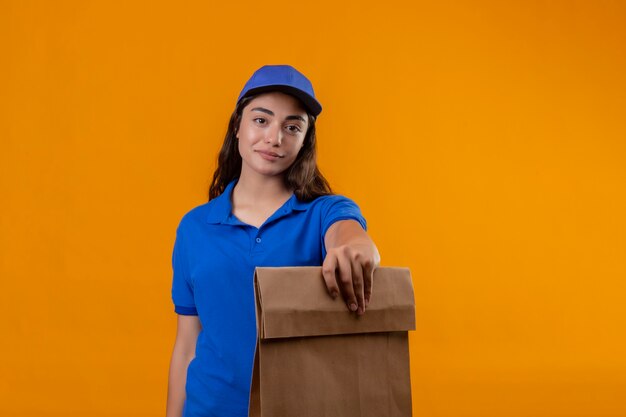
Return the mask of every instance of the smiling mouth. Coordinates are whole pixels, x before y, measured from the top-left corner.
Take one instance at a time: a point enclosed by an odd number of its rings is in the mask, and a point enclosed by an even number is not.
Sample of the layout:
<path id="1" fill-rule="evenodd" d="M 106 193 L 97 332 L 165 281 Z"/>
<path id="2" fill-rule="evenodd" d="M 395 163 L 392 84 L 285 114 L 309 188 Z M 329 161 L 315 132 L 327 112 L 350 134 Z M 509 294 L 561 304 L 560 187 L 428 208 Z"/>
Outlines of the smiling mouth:
<path id="1" fill-rule="evenodd" d="M 260 150 L 256 150 L 256 152 L 266 155 L 268 155 L 274 157 L 280 158 L 284 158 L 284 155 L 281 155 L 274 152 L 269 152 Z"/>

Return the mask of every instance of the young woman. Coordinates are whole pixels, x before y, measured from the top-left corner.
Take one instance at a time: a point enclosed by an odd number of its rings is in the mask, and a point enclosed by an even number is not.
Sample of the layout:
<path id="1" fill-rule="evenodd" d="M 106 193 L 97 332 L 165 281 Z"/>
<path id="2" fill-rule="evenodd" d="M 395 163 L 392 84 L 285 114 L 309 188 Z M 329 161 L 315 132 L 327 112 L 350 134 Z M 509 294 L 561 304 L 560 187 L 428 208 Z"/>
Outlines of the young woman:
<path id="1" fill-rule="evenodd" d="M 241 92 L 229 124 L 209 193 L 209 202 L 193 209 L 183 217 L 178 227 L 173 254 L 173 275 L 172 296 L 178 318 L 176 339 L 170 365 L 167 407 L 167 416 L 248 416 L 248 402 L 256 340 L 256 328 L 253 283 L 254 268 L 258 266 L 322 266 L 323 277 L 330 296 L 344 300 L 347 308 L 346 314 L 364 314 L 372 291 L 372 274 L 380 259 L 377 249 L 365 231 L 366 223 L 357 205 L 348 198 L 332 194 L 330 186 L 316 167 L 315 120 L 322 110 L 308 79 L 291 66 L 263 66 L 254 73 Z"/>

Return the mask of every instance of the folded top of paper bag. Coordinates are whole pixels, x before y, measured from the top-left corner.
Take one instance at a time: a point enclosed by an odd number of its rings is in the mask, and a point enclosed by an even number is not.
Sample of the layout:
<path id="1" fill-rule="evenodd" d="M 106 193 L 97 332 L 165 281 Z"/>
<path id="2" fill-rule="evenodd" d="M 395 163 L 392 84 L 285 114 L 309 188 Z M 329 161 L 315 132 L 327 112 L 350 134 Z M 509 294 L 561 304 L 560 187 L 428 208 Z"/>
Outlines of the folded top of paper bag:
<path id="1" fill-rule="evenodd" d="M 348 310 L 342 296 L 332 299 L 329 295 L 322 276 L 321 267 L 282 267 L 278 268 L 260 267 L 255 270 L 255 282 L 258 334 L 261 339 L 381 332 L 415 330 L 415 310 L 412 283 L 409 268 L 379 267 L 374 272 L 372 296 L 364 315 L 358 316 Z"/>

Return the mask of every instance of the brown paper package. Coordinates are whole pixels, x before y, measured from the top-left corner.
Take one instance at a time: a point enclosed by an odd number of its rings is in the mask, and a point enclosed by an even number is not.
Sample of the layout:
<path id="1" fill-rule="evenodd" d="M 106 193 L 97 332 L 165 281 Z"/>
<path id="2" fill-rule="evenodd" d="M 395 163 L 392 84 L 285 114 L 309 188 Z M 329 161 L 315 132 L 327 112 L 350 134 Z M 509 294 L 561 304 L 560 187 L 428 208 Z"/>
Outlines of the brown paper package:
<path id="1" fill-rule="evenodd" d="M 411 417 L 411 394 L 409 368 L 408 330 L 415 330 L 415 309 L 410 271 L 406 268 L 380 267 L 375 270 L 372 297 L 365 314 L 361 316 L 349 312 L 344 301 L 338 296 L 334 301 L 328 294 L 322 276 L 321 267 L 285 267 L 281 268 L 257 268 L 255 274 L 255 288 L 257 327 L 257 343 L 251 391 L 249 417 Z"/>

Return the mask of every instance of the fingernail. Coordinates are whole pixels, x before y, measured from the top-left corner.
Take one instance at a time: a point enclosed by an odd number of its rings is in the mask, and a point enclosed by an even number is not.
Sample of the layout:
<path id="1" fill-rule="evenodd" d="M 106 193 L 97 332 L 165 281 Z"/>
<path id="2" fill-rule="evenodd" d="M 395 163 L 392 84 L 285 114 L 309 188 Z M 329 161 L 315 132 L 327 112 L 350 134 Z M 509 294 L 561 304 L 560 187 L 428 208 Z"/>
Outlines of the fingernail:
<path id="1" fill-rule="evenodd" d="M 365 314 L 364 313 L 364 309 L 361 307 L 359 307 L 357 313 L 359 315 Z"/>
<path id="2" fill-rule="evenodd" d="M 365 307 L 367 308 L 369 303 L 369 299 L 365 299 Z"/>
<path id="3" fill-rule="evenodd" d="M 357 310 L 358 306 L 356 305 L 358 304 L 352 303 L 349 307 L 352 312 L 353 310 L 353 312 Z"/>
<path id="4" fill-rule="evenodd" d="M 336 291 L 332 291 L 331 294 L 331 296 L 334 300 L 338 295 L 338 293 Z"/>

